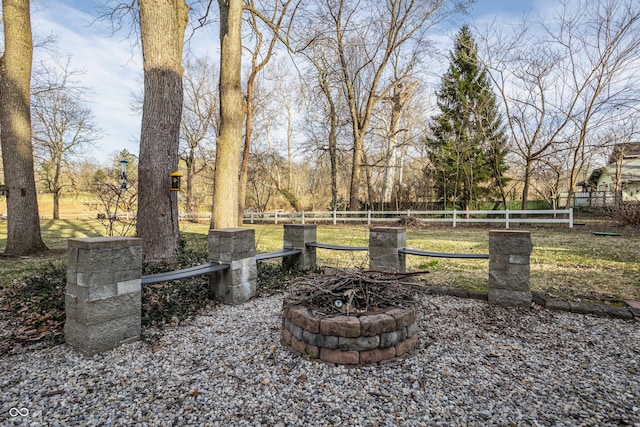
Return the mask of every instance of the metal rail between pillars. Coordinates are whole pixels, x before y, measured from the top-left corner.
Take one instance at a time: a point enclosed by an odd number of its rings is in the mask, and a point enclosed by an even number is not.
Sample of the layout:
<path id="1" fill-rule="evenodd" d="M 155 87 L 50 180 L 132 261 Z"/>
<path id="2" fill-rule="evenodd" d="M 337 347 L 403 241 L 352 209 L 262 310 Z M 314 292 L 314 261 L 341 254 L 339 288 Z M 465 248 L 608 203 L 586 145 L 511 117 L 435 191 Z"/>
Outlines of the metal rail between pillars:
<path id="1" fill-rule="evenodd" d="M 203 264 L 180 270 L 141 276 L 141 285 L 166 282 L 183 279 L 225 270 L 230 268 L 229 264 L 212 262 L 211 263 Z"/>
<path id="2" fill-rule="evenodd" d="M 402 254 L 421 256 L 428 257 L 448 258 L 469 259 L 489 259 L 489 254 L 466 254 L 452 253 L 434 252 L 417 250 L 413 249 L 404 248 L 397 251 Z"/>
<path id="3" fill-rule="evenodd" d="M 306 246 L 317 248 L 333 250 L 348 251 L 368 251 L 370 247 L 358 246 L 345 246 L 329 244 L 315 242 L 306 243 Z"/>

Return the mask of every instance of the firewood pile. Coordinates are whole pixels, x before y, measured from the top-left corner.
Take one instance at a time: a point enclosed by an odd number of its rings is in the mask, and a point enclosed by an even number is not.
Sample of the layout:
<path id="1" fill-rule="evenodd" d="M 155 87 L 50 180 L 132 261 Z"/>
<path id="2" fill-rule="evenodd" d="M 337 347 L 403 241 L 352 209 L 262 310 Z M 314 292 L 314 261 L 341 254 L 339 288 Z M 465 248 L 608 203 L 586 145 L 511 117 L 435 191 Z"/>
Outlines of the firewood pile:
<path id="1" fill-rule="evenodd" d="M 290 283 L 291 293 L 284 299 L 284 307 L 303 305 L 310 309 L 323 314 L 340 314 L 355 315 L 383 310 L 392 307 L 404 308 L 414 305 L 416 301 L 415 294 L 422 287 L 418 284 L 410 281 L 413 277 L 428 273 L 424 271 L 408 273 L 398 273 L 375 271 L 368 271 L 357 269 L 334 269 L 334 274 L 328 275 L 314 274 L 293 279 Z"/>

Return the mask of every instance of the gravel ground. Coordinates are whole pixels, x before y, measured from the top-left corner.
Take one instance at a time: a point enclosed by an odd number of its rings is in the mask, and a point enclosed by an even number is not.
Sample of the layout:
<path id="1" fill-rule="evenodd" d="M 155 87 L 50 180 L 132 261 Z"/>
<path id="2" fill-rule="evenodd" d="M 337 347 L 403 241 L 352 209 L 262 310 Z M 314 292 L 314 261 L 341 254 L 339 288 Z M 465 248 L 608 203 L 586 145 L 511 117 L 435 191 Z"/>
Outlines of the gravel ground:
<path id="1" fill-rule="evenodd" d="M 281 297 L 257 298 L 243 305 L 216 307 L 187 324 L 161 331 L 145 330 L 145 339 L 87 359 L 66 345 L 27 351 L 1 359 L 0 425 L 75 425 L 314 426 L 394 426 L 475 425 L 528 426 L 623 425 L 640 426 L 640 323 L 544 310 L 521 311 L 490 306 L 483 302 L 444 296 L 425 296 L 421 301 L 419 347 L 408 356 L 379 366 L 351 367 L 334 366 L 292 355 L 279 344 Z"/>

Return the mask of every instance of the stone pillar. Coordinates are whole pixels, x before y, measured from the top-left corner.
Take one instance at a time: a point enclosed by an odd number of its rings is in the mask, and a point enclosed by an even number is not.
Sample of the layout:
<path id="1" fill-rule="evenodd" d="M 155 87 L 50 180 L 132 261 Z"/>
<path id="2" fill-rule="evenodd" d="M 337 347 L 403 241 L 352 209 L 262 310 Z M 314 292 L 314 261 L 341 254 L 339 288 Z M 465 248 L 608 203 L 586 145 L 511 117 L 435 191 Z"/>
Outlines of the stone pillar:
<path id="1" fill-rule="evenodd" d="M 226 303 L 235 305 L 245 302 L 255 295 L 257 286 L 257 269 L 255 255 L 255 230 L 240 228 L 210 229 L 208 237 L 209 258 L 211 262 L 225 263 L 231 265 L 228 270 L 212 273 L 210 277 L 210 293 L 216 298 Z"/>
<path id="2" fill-rule="evenodd" d="M 285 224 L 284 228 L 283 249 L 298 249 L 302 251 L 300 255 L 283 258 L 283 265 L 294 267 L 300 270 L 311 270 L 316 268 L 316 247 L 307 247 L 306 244 L 316 242 L 317 228 L 315 224 Z"/>
<path id="3" fill-rule="evenodd" d="M 68 243 L 67 279 L 65 300 L 66 320 L 64 330 L 66 342 L 86 355 L 93 355 L 139 339 L 141 331 L 141 286 L 142 254 L 141 239 L 129 237 L 69 238 Z"/>
<path id="4" fill-rule="evenodd" d="M 369 269 L 374 270 L 400 272 L 404 272 L 406 268 L 405 255 L 399 253 L 399 249 L 406 248 L 406 229 L 403 227 L 373 227 L 370 229 L 369 242 Z"/>
<path id="5" fill-rule="evenodd" d="M 489 234 L 489 250 L 490 256 L 489 260 L 488 303 L 503 306 L 514 306 L 524 308 L 529 308 L 532 300 L 532 295 L 530 287 L 530 255 L 532 251 L 532 244 L 529 231 L 491 230 Z"/>

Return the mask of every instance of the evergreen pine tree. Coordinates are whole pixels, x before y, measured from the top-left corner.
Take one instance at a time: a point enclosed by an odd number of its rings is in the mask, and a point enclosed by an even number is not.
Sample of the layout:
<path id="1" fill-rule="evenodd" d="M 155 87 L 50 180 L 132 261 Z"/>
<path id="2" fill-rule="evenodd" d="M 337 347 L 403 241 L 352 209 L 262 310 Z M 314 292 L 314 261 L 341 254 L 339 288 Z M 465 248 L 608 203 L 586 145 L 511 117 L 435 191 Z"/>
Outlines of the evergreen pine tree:
<path id="1" fill-rule="evenodd" d="M 482 201 L 499 198 L 506 204 L 505 189 L 507 179 L 503 176 L 507 168 L 505 161 L 507 141 L 501 121 L 501 116 L 498 110 L 496 98 L 492 91 L 486 70 L 479 62 L 477 56 L 477 49 L 468 26 L 463 26 L 457 35 L 454 49 L 450 55 L 450 65 L 442 80 L 438 93 L 438 105 L 440 112 L 433 118 L 430 128 L 433 134 L 427 141 L 432 168 L 430 172 L 436 185 L 437 193 L 445 208 L 451 207 L 467 209 L 475 207 Z"/>

